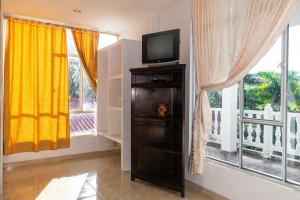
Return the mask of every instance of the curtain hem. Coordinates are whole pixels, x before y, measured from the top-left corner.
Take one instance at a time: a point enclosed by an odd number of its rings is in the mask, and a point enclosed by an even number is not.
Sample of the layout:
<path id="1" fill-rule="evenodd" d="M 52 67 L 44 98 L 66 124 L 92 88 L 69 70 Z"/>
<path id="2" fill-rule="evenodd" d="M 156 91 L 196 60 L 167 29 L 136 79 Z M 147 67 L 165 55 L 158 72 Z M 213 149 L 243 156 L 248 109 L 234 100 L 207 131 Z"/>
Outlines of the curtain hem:
<path id="1" fill-rule="evenodd" d="M 9 148 L 5 149 L 4 150 L 4 155 L 9 155 L 17 153 L 28 152 L 38 152 L 44 150 L 55 150 L 59 149 L 68 148 L 70 147 L 70 140 L 68 139 L 61 139 L 56 142 L 48 141 L 42 141 L 37 144 L 35 144 L 32 142 L 20 143 L 12 145 Z"/>

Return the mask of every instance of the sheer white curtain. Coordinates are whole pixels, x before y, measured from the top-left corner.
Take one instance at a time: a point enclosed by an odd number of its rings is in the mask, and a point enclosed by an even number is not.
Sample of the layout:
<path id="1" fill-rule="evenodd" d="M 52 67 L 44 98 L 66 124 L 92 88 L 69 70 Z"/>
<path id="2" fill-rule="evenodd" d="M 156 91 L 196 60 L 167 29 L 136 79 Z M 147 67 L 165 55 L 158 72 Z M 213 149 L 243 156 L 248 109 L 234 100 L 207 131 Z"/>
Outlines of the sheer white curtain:
<path id="1" fill-rule="evenodd" d="M 299 5 L 300 0 L 193 0 L 192 11 L 193 36 L 194 40 L 195 62 L 197 82 L 197 93 L 196 102 L 193 119 L 193 124 L 192 143 L 190 157 L 190 173 L 195 174 L 201 174 L 203 171 L 204 148 L 207 141 L 206 135 L 211 128 L 211 113 L 208 99 L 207 92 L 222 89 L 230 86 L 236 83 L 242 79 L 268 50 L 286 27 L 293 14 Z"/>

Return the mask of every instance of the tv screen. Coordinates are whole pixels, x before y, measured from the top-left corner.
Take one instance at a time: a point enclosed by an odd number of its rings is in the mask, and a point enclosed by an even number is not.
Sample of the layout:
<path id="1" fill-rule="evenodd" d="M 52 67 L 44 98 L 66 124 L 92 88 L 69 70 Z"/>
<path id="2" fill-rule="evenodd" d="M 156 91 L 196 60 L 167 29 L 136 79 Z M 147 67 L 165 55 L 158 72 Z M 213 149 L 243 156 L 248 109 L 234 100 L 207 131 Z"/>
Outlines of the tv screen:
<path id="1" fill-rule="evenodd" d="M 179 45 L 180 41 L 179 36 L 179 29 L 174 29 L 176 30 L 173 30 L 143 35 L 142 38 L 143 53 L 142 58 L 144 64 L 154 63 L 171 62 L 179 61 Z"/>

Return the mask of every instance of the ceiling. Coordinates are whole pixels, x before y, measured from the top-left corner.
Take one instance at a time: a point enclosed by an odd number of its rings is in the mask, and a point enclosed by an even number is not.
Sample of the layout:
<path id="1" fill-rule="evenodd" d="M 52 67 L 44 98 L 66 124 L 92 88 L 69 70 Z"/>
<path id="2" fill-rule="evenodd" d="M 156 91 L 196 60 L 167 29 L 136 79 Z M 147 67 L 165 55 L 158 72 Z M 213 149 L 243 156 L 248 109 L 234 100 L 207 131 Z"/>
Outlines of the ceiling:
<path id="1" fill-rule="evenodd" d="M 106 32 L 120 33 L 136 24 L 143 22 L 147 17 L 151 16 L 151 13 L 158 13 L 167 7 L 172 5 L 175 3 L 184 0 L 2 0 L 4 13 L 6 15 L 15 15 L 38 18 L 66 23 L 73 25 L 84 26 Z M 79 9 L 83 11 L 80 13 L 75 13 L 73 9 Z"/>

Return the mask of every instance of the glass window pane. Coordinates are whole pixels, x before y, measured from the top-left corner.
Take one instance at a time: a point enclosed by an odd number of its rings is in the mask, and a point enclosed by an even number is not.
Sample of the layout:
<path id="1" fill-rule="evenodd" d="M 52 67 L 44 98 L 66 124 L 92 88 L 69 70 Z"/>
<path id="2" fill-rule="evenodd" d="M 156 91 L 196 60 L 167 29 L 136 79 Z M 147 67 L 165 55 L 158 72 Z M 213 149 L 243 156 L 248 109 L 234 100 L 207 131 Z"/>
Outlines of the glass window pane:
<path id="1" fill-rule="evenodd" d="M 95 113 L 75 113 L 70 115 L 70 124 L 71 136 L 75 136 L 89 134 L 96 134 L 95 127 Z"/>
<path id="2" fill-rule="evenodd" d="M 279 178 L 281 178 L 282 172 L 282 146 L 281 144 L 282 128 L 275 126 L 264 125 L 248 123 L 243 123 L 243 137 L 242 160 L 242 167 L 255 171 L 263 173 Z"/>
<path id="3" fill-rule="evenodd" d="M 73 37 L 72 33 L 70 29 L 68 29 L 66 30 L 67 42 L 67 46 L 68 54 L 71 55 L 76 55 L 78 54 L 77 51 L 75 43 Z"/>
<path id="4" fill-rule="evenodd" d="M 259 62 L 244 78 L 244 117 L 251 118 L 263 119 L 274 120 L 281 120 L 280 112 L 281 98 L 281 69 L 280 65 L 281 61 L 281 36 L 270 50 Z M 263 110 L 270 110 L 274 111 L 272 116 L 263 115 Z"/>
<path id="5" fill-rule="evenodd" d="M 99 38 L 99 42 L 98 49 L 100 49 L 112 44 L 116 42 L 117 42 L 118 38 L 116 35 L 101 33 L 100 32 Z"/>
<path id="6" fill-rule="evenodd" d="M 300 183 L 300 128 L 300 9 L 290 24 L 289 29 L 289 57 L 288 64 L 289 62 L 288 77 L 288 97 L 287 134 L 287 180 L 293 182 Z"/>
<path id="7" fill-rule="evenodd" d="M 80 62 L 79 58 L 75 57 L 69 57 L 68 61 L 69 63 L 69 97 L 70 103 L 69 101 L 70 110 L 79 110 L 80 108 L 80 88 L 79 90 L 80 84 Z"/>
<path id="8" fill-rule="evenodd" d="M 94 93 L 94 92 L 91 87 L 88 79 L 84 71 L 83 76 L 83 110 L 86 111 L 96 111 L 96 97 Z"/>
<path id="9" fill-rule="evenodd" d="M 239 161 L 239 153 L 238 149 L 239 145 L 238 114 L 239 112 L 237 108 L 238 102 L 238 86 L 234 84 L 234 86 L 224 89 L 221 91 L 211 92 L 208 94 L 211 107 L 212 111 L 212 117 L 213 123 L 212 128 L 209 134 L 209 139 L 208 143 L 206 147 L 206 156 L 229 163 L 233 164 L 238 165 Z"/>

